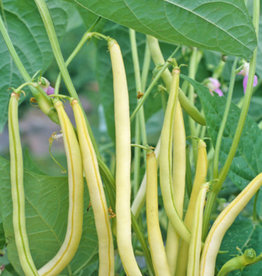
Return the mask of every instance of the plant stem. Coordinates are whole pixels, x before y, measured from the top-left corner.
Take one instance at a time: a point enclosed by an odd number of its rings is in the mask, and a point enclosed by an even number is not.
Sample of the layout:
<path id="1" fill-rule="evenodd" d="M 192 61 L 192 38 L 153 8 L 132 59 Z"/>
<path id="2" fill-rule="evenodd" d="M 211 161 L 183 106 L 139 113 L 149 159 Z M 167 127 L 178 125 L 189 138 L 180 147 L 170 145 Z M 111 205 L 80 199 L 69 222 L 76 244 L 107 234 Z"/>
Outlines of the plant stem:
<path id="1" fill-rule="evenodd" d="M 133 112 L 130 118 L 131 122 L 133 120 L 136 114 L 141 107 L 144 103 L 146 99 L 149 95 L 155 85 L 161 76 L 162 74 L 167 68 L 169 64 L 169 59 L 173 57 L 179 49 L 179 47 L 177 47 L 167 60 L 163 65 L 162 67 L 158 72 L 148 87 L 140 101 Z"/>
<path id="2" fill-rule="evenodd" d="M 140 68 L 138 54 L 136 40 L 136 34 L 134 30 L 130 29 L 129 30 L 130 41 L 131 47 L 133 64 L 134 68 L 135 80 L 137 95 L 142 92 L 141 78 L 140 73 Z M 135 195 L 137 191 L 139 186 L 140 166 L 141 155 L 141 151 L 139 147 L 136 147 L 134 151 L 134 193 Z M 145 121 L 142 121 L 144 113 L 143 107 L 143 105 L 137 114 L 136 117 L 135 125 L 136 123 L 135 130 L 135 144 L 140 144 L 141 139 L 140 135 L 140 126 L 142 127 L 141 128 L 145 128 Z M 138 104 L 139 103 L 140 99 L 137 99 Z M 139 114 L 143 113 L 143 115 L 142 116 Z"/>
<path id="3" fill-rule="evenodd" d="M 9 36 L 3 21 L 1 15 L 0 16 L 0 31 L 2 34 L 3 38 L 10 53 L 16 65 L 22 76 L 26 82 L 30 82 L 31 80 L 31 78 L 29 74 L 26 70 L 19 57 L 17 53 Z"/>
<path id="4" fill-rule="evenodd" d="M 195 79 L 195 77 L 199 61 L 198 52 L 197 48 L 193 48 L 192 54 L 190 59 L 189 68 L 189 72 L 188 76 L 193 79 Z M 190 117 L 188 118 L 189 122 L 190 134 L 193 138 L 194 137 L 196 136 L 196 126 L 194 120 Z M 194 87 L 191 85 L 189 85 L 188 95 L 189 101 L 190 101 L 193 106 L 194 104 L 194 100 L 195 96 L 194 91 Z M 195 139 L 192 140 L 193 151 L 193 155 L 195 163 L 196 163 L 197 155 L 197 147 L 198 141 Z"/>
<path id="5" fill-rule="evenodd" d="M 236 57 L 235 59 L 232 68 L 230 81 L 228 94 L 226 104 L 224 113 L 223 117 L 219 130 L 217 137 L 217 139 L 215 148 L 213 166 L 213 177 L 215 180 L 218 176 L 219 158 L 219 156 L 220 148 L 222 140 L 223 133 L 225 128 L 229 112 L 232 99 L 233 92 L 234 88 L 235 78 L 236 74 L 235 71 L 238 59 Z"/>
<path id="6" fill-rule="evenodd" d="M 208 230 L 209 222 L 215 200 L 229 171 L 231 164 L 236 152 L 240 139 L 245 122 L 247 115 L 251 99 L 252 94 L 254 77 L 255 73 L 256 64 L 257 48 L 254 49 L 253 55 L 250 62 L 249 73 L 246 91 L 243 104 L 235 134 L 232 143 L 230 150 L 225 163 L 220 173 L 219 174 L 218 181 L 213 184 L 207 200 L 204 218 L 203 238 L 205 238 Z M 253 9 L 253 22 L 257 37 L 258 35 L 259 26 L 260 6 L 260 0 L 254 0 Z"/>
<path id="7" fill-rule="evenodd" d="M 45 27 L 53 52 L 54 56 L 56 60 L 62 76 L 69 93 L 72 97 L 78 100 L 82 109 L 83 109 L 77 93 L 71 79 L 64 60 L 62 54 L 61 50 L 55 30 L 49 11 L 46 3 L 45 0 L 34 0 L 37 6 Z M 99 155 L 99 153 L 91 128 L 85 114 L 85 117 L 87 125 L 87 126 L 96 154 Z"/>
<path id="8" fill-rule="evenodd" d="M 96 35 L 96 33 L 91 33 L 91 32 L 95 26 L 96 26 L 101 19 L 101 17 L 99 17 L 91 26 L 85 33 L 78 44 L 69 57 L 66 61 L 66 66 L 68 66 L 72 61 L 84 45 L 86 42 L 88 40 L 92 38 L 92 36 Z M 59 92 L 59 88 L 61 81 L 61 73 L 59 72 L 58 76 L 56 81 L 54 94 L 58 94 Z"/>

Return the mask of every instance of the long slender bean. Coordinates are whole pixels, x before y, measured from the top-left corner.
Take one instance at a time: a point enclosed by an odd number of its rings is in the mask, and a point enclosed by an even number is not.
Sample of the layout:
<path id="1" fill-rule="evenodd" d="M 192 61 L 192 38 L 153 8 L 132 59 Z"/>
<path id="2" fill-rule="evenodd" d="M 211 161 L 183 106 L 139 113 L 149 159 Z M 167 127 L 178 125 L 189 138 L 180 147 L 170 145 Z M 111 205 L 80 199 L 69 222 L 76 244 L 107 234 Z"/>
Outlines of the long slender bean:
<path id="1" fill-rule="evenodd" d="M 214 275 L 216 258 L 223 238 L 226 232 L 233 223 L 236 218 L 259 189 L 262 185 L 262 173 L 261 173 L 255 177 L 236 198 L 222 211 L 215 221 L 210 230 L 205 242 L 204 247 L 201 259 L 200 276 L 209 276 Z"/>
<path id="2" fill-rule="evenodd" d="M 147 176 L 146 199 L 146 212 L 147 222 L 148 238 L 153 265 L 156 276 L 165 275 L 171 275 L 168 264 L 167 258 L 159 224 L 158 211 L 158 205 L 157 172 L 157 161 L 154 152 L 147 153 L 147 159 L 146 172 Z"/>
<path id="3" fill-rule="evenodd" d="M 24 272 L 26 276 L 37 276 L 38 274 L 30 252 L 29 243 L 26 229 L 25 208 L 25 202 L 23 180 L 23 161 L 22 150 L 19 131 L 18 114 L 18 106 L 19 94 L 12 92 L 9 104 L 8 115 L 9 140 L 10 156 L 11 189 L 13 206 L 13 224 L 15 240 L 16 245 L 19 259 L 21 265 Z"/>
<path id="4" fill-rule="evenodd" d="M 94 212 L 96 229 L 97 230 L 99 247 L 99 275 L 103 276 L 106 275 L 114 275 L 114 251 L 113 240 L 109 218 L 108 213 L 108 209 L 105 196 L 101 178 L 99 171 L 98 164 L 94 149 L 88 131 L 83 113 L 81 108 L 76 99 L 71 102 L 75 118 L 77 130 L 83 162 L 84 170 L 89 192 L 92 207 Z"/>
<path id="5" fill-rule="evenodd" d="M 180 73 L 180 68 L 173 68 L 173 76 L 170 91 L 168 102 L 166 110 L 165 115 L 163 126 L 161 134 L 160 157 L 160 183 L 162 195 L 164 203 L 164 207 L 169 220 L 172 224 L 174 228 L 181 237 L 183 239 L 189 243 L 190 237 L 190 233 L 184 224 L 182 220 L 177 212 L 174 200 L 172 184 L 171 161 L 172 130 L 173 123 L 176 103 L 178 98 L 179 77 Z"/>
<path id="6" fill-rule="evenodd" d="M 175 205 L 178 213 L 181 219 L 183 219 L 183 211 L 184 201 L 185 187 L 186 165 L 186 137 L 182 110 L 178 101 L 177 103 L 174 120 L 173 131 L 173 175 L 172 183 L 173 181 L 174 199 Z M 179 242 L 180 238 L 171 224 L 169 224 L 167 232 L 166 249 L 171 275 L 175 274 L 178 253 L 179 247 Z"/>
<path id="7" fill-rule="evenodd" d="M 64 109 L 61 101 L 55 100 L 54 104 L 58 114 L 60 123 L 62 130 L 65 150 L 67 159 L 68 173 L 69 197 L 69 206 L 67 228 L 65 238 L 61 247 L 55 256 L 37 272 L 42 276 L 52 276 L 57 275 L 67 266 L 74 256 L 78 248 L 82 234 L 83 214 L 83 177 L 82 160 L 78 141 L 71 123 Z"/>
<path id="8" fill-rule="evenodd" d="M 119 45 L 115 40 L 109 40 L 108 45 L 111 59 L 113 75 L 114 97 L 115 126 L 116 140 L 116 213 L 117 235 L 117 241 L 119 253 L 124 268 L 127 275 L 141 275 L 140 271 L 135 258 L 132 245 L 131 234 L 131 216 L 130 203 L 131 191 L 130 174 L 131 152 L 131 138 L 130 131 L 129 108 L 129 104 L 128 91 L 125 70 L 121 52 Z"/>

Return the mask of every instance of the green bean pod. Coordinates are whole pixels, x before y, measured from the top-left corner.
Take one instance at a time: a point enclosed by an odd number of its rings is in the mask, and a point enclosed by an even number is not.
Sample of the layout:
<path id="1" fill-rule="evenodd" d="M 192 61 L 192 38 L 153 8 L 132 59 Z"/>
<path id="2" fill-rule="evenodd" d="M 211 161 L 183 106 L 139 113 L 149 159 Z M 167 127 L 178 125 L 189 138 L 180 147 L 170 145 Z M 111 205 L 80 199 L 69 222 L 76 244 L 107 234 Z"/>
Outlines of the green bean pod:
<path id="1" fill-rule="evenodd" d="M 126 274 L 131 276 L 142 275 L 136 261 L 132 246 L 131 225 L 131 212 L 130 208 L 131 186 L 130 178 L 131 154 L 131 137 L 130 130 L 129 107 L 129 100 L 127 83 L 124 65 L 120 48 L 117 42 L 111 39 L 108 43 L 112 66 L 113 76 L 114 98 L 115 127 L 116 147 L 116 208 L 117 242 L 119 254 Z"/>
<path id="2" fill-rule="evenodd" d="M 25 202 L 23 180 L 23 161 L 22 150 L 19 131 L 18 114 L 18 106 L 19 94 L 12 92 L 9 104 L 8 115 L 9 142 L 10 154 L 10 168 L 11 184 L 11 188 L 13 207 L 13 224 L 15 240 L 18 255 L 21 266 L 26 276 L 37 276 L 38 274 L 37 270 L 33 261 L 30 251 L 26 228 L 25 209 Z"/>
<path id="3" fill-rule="evenodd" d="M 82 160 L 78 141 L 71 123 L 64 109 L 61 101 L 56 100 L 54 105 L 57 111 L 63 135 L 64 145 L 67 159 L 68 173 L 69 197 L 69 205 L 68 216 L 67 229 L 64 241 L 61 247 L 55 256 L 37 272 L 42 276 L 54 276 L 59 274 L 70 262 L 73 258 L 78 248 L 82 234 L 83 214 L 83 177 Z"/>
<path id="4" fill-rule="evenodd" d="M 105 195 L 99 170 L 96 156 L 88 131 L 86 124 L 85 118 L 82 110 L 77 100 L 72 100 L 71 104 L 73 109 L 74 114 L 76 123 L 78 137 L 83 161 L 84 170 L 89 192 L 91 203 L 94 213 L 96 229 L 97 230 L 99 247 L 99 276 L 114 275 L 114 251 L 113 240 L 109 218 L 108 213 L 108 209 Z"/>

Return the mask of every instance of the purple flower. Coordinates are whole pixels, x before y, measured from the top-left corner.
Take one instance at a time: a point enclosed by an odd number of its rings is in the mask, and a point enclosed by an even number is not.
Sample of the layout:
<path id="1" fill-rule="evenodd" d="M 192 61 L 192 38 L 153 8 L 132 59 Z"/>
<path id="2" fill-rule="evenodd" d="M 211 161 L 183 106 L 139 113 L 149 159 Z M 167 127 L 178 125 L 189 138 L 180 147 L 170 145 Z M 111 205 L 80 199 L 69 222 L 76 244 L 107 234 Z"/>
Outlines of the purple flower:
<path id="1" fill-rule="evenodd" d="M 55 90 L 50 84 L 49 86 L 44 88 L 42 86 L 42 88 L 47 94 L 48 95 L 54 94 L 54 90 Z"/>
<path id="2" fill-rule="evenodd" d="M 48 95 L 54 94 L 54 90 L 55 90 L 50 84 L 50 83 L 46 78 L 42 77 L 41 76 L 41 80 L 40 85 L 41 87 L 46 93 Z"/>
<path id="3" fill-rule="evenodd" d="M 243 66 L 243 69 L 237 74 L 242 75 L 244 76 L 243 83 L 244 93 L 246 92 L 247 82 L 248 82 L 249 68 L 249 63 L 245 62 Z M 256 75 L 254 75 L 253 87 L 255 87 L 257 85 L 258 81 L 258 79 Z"/>
<path id="4" fill-rule="evenodd" d="M 223 96 L 223 93 L 221 89 L 220 88 L 221 84 L 220 83 L 217 79 L 211 77 L 209 78 L 208 79 L 207 87 L 208 87 L 211 94 L 213 95 L 213 92 L 217 93 L 219 96 Z"/>

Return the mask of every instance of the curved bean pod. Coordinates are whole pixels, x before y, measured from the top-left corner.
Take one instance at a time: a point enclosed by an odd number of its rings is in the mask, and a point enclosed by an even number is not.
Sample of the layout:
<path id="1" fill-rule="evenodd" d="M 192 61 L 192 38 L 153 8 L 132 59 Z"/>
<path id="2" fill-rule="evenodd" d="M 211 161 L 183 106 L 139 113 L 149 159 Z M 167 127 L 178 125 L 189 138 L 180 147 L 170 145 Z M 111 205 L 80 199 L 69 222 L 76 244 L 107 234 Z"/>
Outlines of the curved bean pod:
<path id="1" fill-rule="evenodd" d="M 18 106 L 19 94 L 12 92 L 9 104 L 8 115 L 9 144 L 10 152 L 10 164 L 11 188 L 13 207 L 13 224 L 15 240 L 16 245 L 19 259 L 22 268 L 26 276 L 37 276 L 38 274 L 37 270 L 33 261 L 30 251 L 26 228 L 25 209 L 25 202 L 23 180 L 23 161 L 22 150 L 19 131 L 18 114 Z"/>
<path id="2" fill-rule="evenodd" d="M 215 221 L 210 230 L 205 242 L 204 247 L 201 259 L 200 276 L 213 276 L 215 272 L 215 264 L 217 255 L 223 238 L 226 232 L 233 223 L 236 218 L 239 214 L 262 185 L 262 173 L 261 173 L 253 179 L 235 199 L 222 211 Z"/>
<path id="3" fill-rule="evenodd" d="M 108 275 L 114 275 L 114 251 L 113 240 L 109 218 L 108 213 L 108 209 L 103 187 L 101 177 L 99 171 L 97 159 L 95 153 L 88 131 L 82 109 L 81 108 L 77 100 L 73 100 L 71 103 L 73 110 L 75 118 L 77 130 L 83 162 L 84 170 L 89 192 L 92 207 L 94 211 L 95 223 L 98 236 L 99 248 L 99 275 L 103 276 Z"/>
<path id="4" fill-rule="evenodd" d="M 177 211 L 181 219 L 183 218 L 184 195 L 185 191 L 186 162 L 186 137 L 184 125 L 183 115 L 181 107 L 179 103 L 177 103 L 175 113 L 173 132 L 173 180 L 174 200 Z M 166 249 L 169 266 L 170 267 L 171 275 L 175 274 L 179 245 L 180 238 L 171 224 L 169 224 L 167 232 Z"/>
<path id="5" fill-rule="evenodd" d="M 82 233 L 83 215 L 83 177 L 82 160 L 79 145 L 72 125 L 64 109 L 61 101 L 56 100 L 54 104 L 58 114 L 63 135 L 64 145 L 66 153 L 68 170 L 69 199 L 69 205 L 67 229 L 64 241 L 61 247 L 55 256 L 37 272 L 42 276 L 51 276 L 58 275 L 69 263 L 73 258 L 78 248 Z"/>
<path id="6" fill-rule="evenodd" d="M 185 217 L 184 222 L 190 231 L 192 230 L 192 226 L 194 218 L 194 210 L 195 212 L 197 198 L 201 188 L 201 185 L 206 182 L 206 178 L 208 166 L 208 162 L 205 142 L 203 140 L 199 140 L 198 145 L 198 152 L 196 170 L 194 181 L 190 198 Z M 188 251 L 189 247 L 188 244 L 183 241 L 182 240 L 180 247 L 180 253 L 178 257 L 178 260 L 176 272 L 179 275 L 186 275 L 186 272 L 188 260 Z"/>
<path id="7" fill-rule="evenodd" d="M 131 154 L 131 139 L 130 130 L 129 107 L 129 101 L 127 84 L 125 70 L 120 48 L 117 42 L 111 39 L 108 43 L 112 66 L 113 75 L 114 97 L 115 128 L 116 146 L 116 213 L 117 235 L 117 243 L 120 257 L 122 261 L 124 269 L 127 275 L 142 275 L 136 261 L 133 250 L 131 236 L 131 214 L 130 205 L 131 189 L 130 176 Z"/>
<path id="8" fill-rule="evenodd" d="M 160 183 L 161 189 L 164 205 L 165 210 L 169 220 L 174 228 L 181 237 L 183 239 L 189 243 L 190 237 L 190 233 L 183 222 L 178 213 L 174 202 L 173 189 L 172 184 L 171 161 L 172 137 L 172 129 L 175 110 L 175 106 L 177 101 L 179 82 L 180 68 L 174 68 L 172 82 L 168 101 L 162 130 L 161 134 L 160 157 Z"/>

